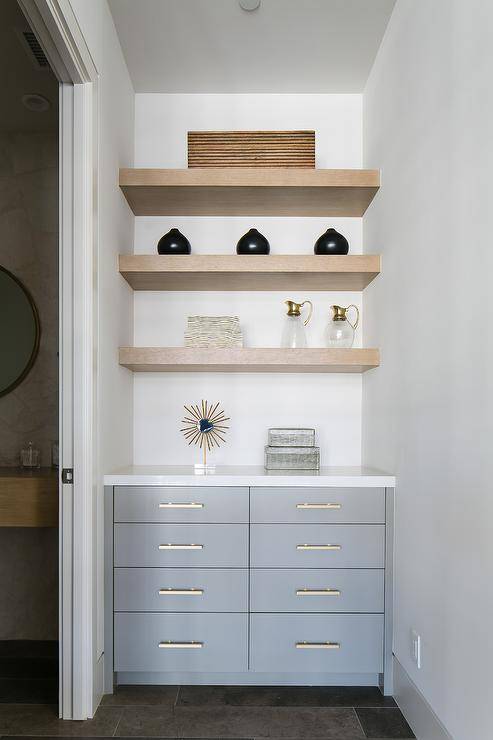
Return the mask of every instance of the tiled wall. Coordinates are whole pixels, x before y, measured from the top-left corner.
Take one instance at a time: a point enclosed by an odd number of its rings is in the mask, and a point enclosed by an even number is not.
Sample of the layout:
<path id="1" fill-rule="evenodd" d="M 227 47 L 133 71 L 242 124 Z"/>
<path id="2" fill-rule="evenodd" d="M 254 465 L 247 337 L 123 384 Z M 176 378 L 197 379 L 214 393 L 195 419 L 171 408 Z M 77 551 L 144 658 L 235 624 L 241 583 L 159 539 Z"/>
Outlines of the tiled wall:
<path id="1" fill-rule="evenodd" d="M 30 440 L 42 450 L 42 466 L 51 465 L 51 441 L 58 437 L 58 175 L 58 134 L 31 134 L 0 134 L 0 264 L 14 273 L 26 286 L 33 296 L 39 312 L 41 325 L 41 337 L 40 350 L 34 366 L 24 381 L 13 391 L 0 399 L 0 466 L 14 466 L 18 464 L 19 449 Z"/>
<path id="2" fill-rule="evenodd" d="M 17 466 L 19 448 L 29 440 L 42 449 L 42 466 L 51 465 L 51 441 L 58 438 L 58 134 L 0 134 L 0 264 L 14 273 L 27 287 L 32 294 L 40 315 L 41 329 L 40 351 L 34 366 L 24 381 L 12 392 L 0 399 L 0 466 Z M 0 599 L 0 639 L 57 639 L 58 583 L 58 529 L 0 528 L 0 586 L 6 598 Z"/>

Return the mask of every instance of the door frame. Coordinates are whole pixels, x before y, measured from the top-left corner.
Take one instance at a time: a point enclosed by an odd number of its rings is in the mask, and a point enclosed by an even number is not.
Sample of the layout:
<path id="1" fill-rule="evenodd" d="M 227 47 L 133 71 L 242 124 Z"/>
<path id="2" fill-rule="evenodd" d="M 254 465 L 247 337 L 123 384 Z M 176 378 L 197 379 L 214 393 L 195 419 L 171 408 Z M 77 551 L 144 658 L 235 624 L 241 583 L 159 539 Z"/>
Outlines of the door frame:
<path id="1" fill-rule="evenodd" d="M 73 484 L 59 484 L 59 666 L 60 670 L 59 711 L 60 718 L 82 720 L 92 716 L 99 702 L 101 692 L 96 674 L 96 647 L 93 588 L 95 568 L 94 558 L 96 536 L 94 503 L 97 483 L 97 321 L 98 180 L 99 166 L 98 139 L 99 75 L 69 0 L 18 0 L 19 5 L 36 35 L 60 83 L 59 150 L 59 264 L 60 350 L 59 354 L 60 412 L 60 468 L 73 468 Z"/>

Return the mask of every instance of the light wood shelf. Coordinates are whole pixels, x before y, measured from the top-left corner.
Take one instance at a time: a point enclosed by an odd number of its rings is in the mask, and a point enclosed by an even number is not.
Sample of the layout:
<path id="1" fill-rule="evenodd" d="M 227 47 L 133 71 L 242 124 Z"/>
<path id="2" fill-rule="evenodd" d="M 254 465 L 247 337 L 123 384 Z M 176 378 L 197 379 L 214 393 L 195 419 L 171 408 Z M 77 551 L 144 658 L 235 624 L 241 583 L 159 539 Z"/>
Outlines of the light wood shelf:
<path id="1" fill-rule="evenodd" d="M 379 349 L 333 349 L 317 348 L 295 349 L 267 348 L 194 348 L 172 347 L 121 347 L 119 353 L 119 361 L 121 365 L 135 372 L 266 372 L 289 373 L 301 372 L 306 373 L 360 373 L 379 366 Z"/>
<path id="2" fill-rule="evenodd" d="M 135 215 L 212 216 L 339 216 L 362 217 L 380 185 L 379 170 L 286 168 L 191 168 L 187 169 L 120 169 L 120 186 L 132 210 Z"/>
<path id="3" fill-rule="evenodd" d="M 31 471 L 19 470 L 15 468 L 0 468 L 0 527 L 58 527 L 58 472 L 49 468 Z"/>
<path id="4" fill-rule="evenodd" d="M 340 255 L 334 256 L 296 255 L 119 255 L 119 271 L 134 290 L 153 291 L 241 291 L 307 290 L 326 291 L 332 290 L 355 291 L 364 289 L 380 272 L 380 257 L 376 255 Z"/>

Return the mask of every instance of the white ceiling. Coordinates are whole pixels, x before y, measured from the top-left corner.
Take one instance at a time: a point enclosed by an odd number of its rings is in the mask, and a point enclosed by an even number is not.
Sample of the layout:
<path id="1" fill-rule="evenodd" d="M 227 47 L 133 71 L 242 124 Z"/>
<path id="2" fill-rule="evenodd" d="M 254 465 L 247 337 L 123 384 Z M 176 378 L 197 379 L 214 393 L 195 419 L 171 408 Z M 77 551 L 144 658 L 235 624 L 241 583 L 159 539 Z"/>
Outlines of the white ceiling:
<path id="1" fill-rule="evenodd" d="M 396 0 L 263 0 L 258 11 L 246 12 L 240 8 L 237 0 L 108 0 L 134 87 L 136 92 L 194 93 L 347 93 L 362 92 Z"/>
<path id="2" fill-rule="evenodd" d="M 0 86 L 2 97 L 0 108 L 0 132 L 56 131 L 58 126 L 58 82 L 50 69 L 40 70 L 36 68 L 31 56 L 19 38 L 19 33 L 30 28 L 15 0 L 0 0 Z M 25 108 L 22 103 L 22 96 L 29 93 L 37 93 L 48 99 L 51 105 L 46 112 L 33 112 Z"/>

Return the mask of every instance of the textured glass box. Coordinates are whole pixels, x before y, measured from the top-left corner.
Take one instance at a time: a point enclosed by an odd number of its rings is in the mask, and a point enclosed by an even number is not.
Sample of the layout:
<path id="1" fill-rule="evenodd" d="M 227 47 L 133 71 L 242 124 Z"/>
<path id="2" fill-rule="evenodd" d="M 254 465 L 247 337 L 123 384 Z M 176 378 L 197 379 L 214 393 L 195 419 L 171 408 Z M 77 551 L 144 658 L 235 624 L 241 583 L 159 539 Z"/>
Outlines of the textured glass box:
<path id="1" fill-rule="evenodd" d="M 308 428 L 272 428 L 268 430 L 268 446 L 275 447 L 313 447 L 315 444 L 315 430 Z"/>
<path id="2" fill-rule="evenodd" d="M 265 450 L 265 468 L 268 470 L 318 470 L 320 467 L 320 451 L 319 447 L 274 447 L 266 445 Z"/>

